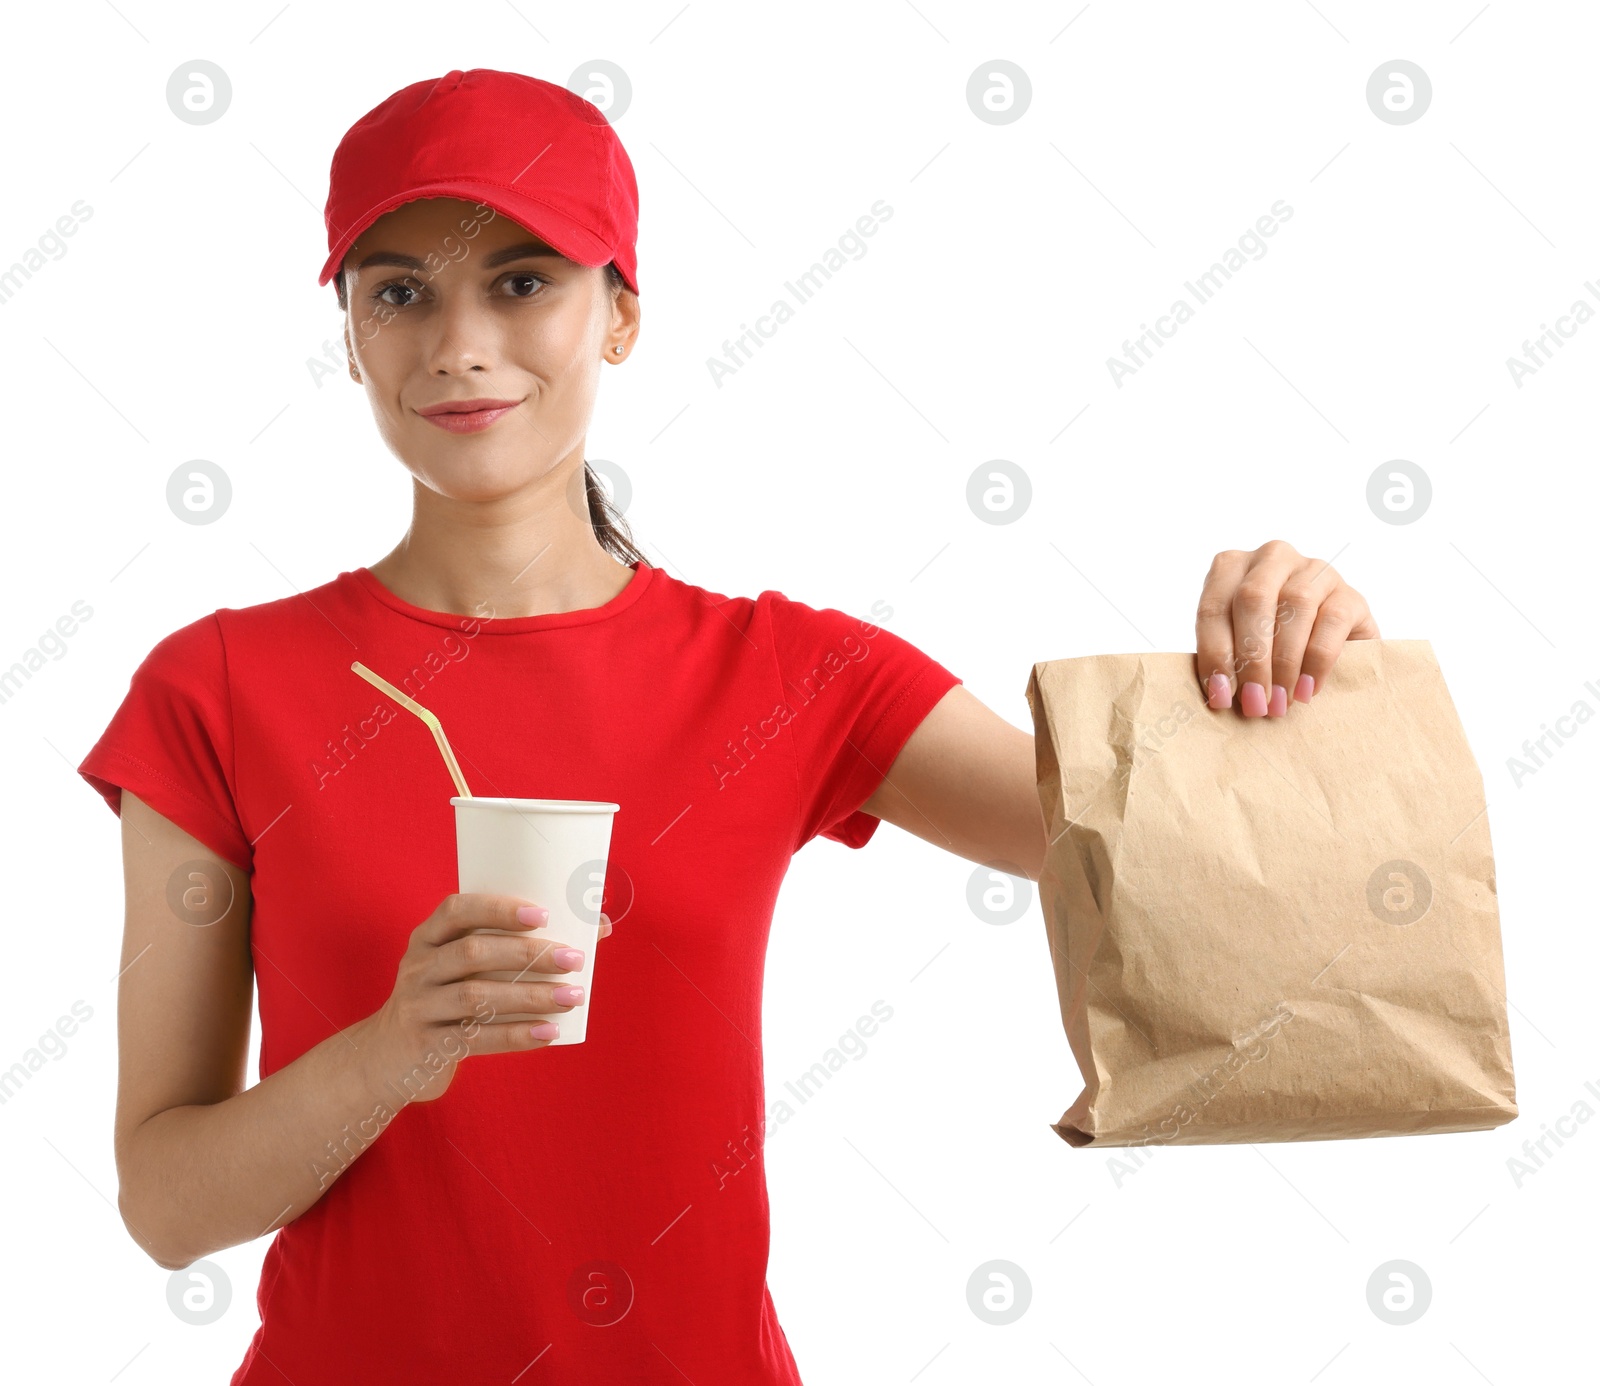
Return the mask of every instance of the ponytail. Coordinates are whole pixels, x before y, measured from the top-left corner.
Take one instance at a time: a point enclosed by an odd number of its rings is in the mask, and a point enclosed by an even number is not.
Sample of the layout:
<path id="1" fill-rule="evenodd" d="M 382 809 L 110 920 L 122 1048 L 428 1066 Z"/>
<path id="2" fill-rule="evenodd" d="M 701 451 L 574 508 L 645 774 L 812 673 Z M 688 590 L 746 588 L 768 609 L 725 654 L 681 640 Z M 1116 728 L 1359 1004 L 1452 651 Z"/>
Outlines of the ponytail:
<path id="1" fill-rule="evenodd" d="M 589 518 L 596 537 L 604 550 L 622 563 L 630 566 L 637 562 L 651 567 L 643 553 L 635 546 L 628 526 L 621 512 L 614 506 L 589 463 L 585 461 L 583 466 Z"/>
<path id="2" fill-rule="evenodd" d="M 649 566 L 649 562 L 633 542 L 630 530 L 622 514 L 611 502 L 592 468 L 584 461 L 584 477 L 589 515 L 596 537 L 603 549 L 622 563 L 630 566 L 637 562 Z M 627 286 L 614 261 L 605 265 L 607 283 L 613 292 Z"/>

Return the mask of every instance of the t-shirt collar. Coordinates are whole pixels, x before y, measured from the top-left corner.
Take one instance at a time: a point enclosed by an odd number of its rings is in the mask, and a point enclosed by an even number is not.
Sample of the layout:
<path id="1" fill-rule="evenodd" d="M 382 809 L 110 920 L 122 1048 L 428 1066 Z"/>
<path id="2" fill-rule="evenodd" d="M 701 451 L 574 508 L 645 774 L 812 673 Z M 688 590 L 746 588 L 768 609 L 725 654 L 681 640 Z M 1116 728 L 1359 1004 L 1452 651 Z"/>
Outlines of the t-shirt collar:
<path id="1" fill-rule="evenodd" d="M 388 589 L 364 566 L 339 576 L 352 581 L 371 598 L 411 619 L 454 630 L 468 629 L 475 625 L 486 634 L 517 634 L 582 626 L 613 617 L 633 607 L 649 587 L 656 570 L 643 560 L 628 565 L 635 573 L 626 586 L 613 598 L 597 607 L 516 617 L 480 617 L 469 614 L 437 612 L 411 604 Z"/>

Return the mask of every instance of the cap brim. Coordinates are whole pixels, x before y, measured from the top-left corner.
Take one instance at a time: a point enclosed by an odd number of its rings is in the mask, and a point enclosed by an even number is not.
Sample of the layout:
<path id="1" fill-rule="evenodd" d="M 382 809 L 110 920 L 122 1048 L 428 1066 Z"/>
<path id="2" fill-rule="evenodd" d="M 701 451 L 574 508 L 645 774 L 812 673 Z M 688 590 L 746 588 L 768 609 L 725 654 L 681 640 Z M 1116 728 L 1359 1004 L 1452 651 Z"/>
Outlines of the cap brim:
<path id="1" fill-rule="evenodd" d="M 498 185 L 463 179 L 426 184 L 386 199 L 368 211 L 339 238 L 324 263 L 318 281 L 319 286 L 331 283 L 351 245 L 381 216 L 406 203 L 423 198 L 457 198 L 486 206 L 518 223 L 574 262 L 593 267 L 606 264 L 613 258 L 610 249 L 601 238 L 565 214 L 534 197 Z"/>

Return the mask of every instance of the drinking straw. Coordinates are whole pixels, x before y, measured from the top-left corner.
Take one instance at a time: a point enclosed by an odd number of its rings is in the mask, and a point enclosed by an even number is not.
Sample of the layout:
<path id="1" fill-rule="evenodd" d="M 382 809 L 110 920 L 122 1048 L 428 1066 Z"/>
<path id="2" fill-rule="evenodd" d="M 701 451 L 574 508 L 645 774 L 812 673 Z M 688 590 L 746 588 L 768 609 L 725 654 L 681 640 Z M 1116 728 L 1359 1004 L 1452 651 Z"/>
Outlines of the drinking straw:
<path id="1" fill-rule="evenodd" d="M 444 760 L 460 796 L 465 799 L 472 797 L 438 717 L 360 662 L 355 660 L 351 665 L 352 670 L 420 719 L 428 726 Z"/>

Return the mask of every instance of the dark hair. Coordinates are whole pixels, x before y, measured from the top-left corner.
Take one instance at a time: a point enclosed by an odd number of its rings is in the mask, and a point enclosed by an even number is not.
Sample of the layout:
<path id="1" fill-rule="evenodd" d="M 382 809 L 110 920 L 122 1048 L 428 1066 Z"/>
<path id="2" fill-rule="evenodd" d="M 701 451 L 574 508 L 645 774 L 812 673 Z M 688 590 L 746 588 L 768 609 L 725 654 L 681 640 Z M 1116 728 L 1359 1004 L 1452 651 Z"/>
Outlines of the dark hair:
<path id="1" fill-rule="evenodd" d="M 597 539 L 603 548 L 620 562 L 630 566 L 636 562 L 649 566 L 648 561 L 632 540 L 631 531 L 621 511 L 616 509 L 602 487 L 594 471 L 586 460 L 584 464 L 584 475 L 589 516 Z M 614 294 L 627 285 L 614 261 L 605 265 L 607 287 Z"/>
<path id="2" fill-rule="evenodd" d="M 606 493 L 593 469 L 586 460 L 584 464 L 584 480 L 589 518 L 597 539 L 604 550 L 626 566 L 639 562 L 649 566 L 648 560 L 633 542 L 630 529 L 621 511 L 617 510 Z M 604 266 L 607 288 L 614 294 L 627 284 L 614 262 L 609 262 Z M 333 278 L 341 311 L 349 309 L 342 265 Z"/>

